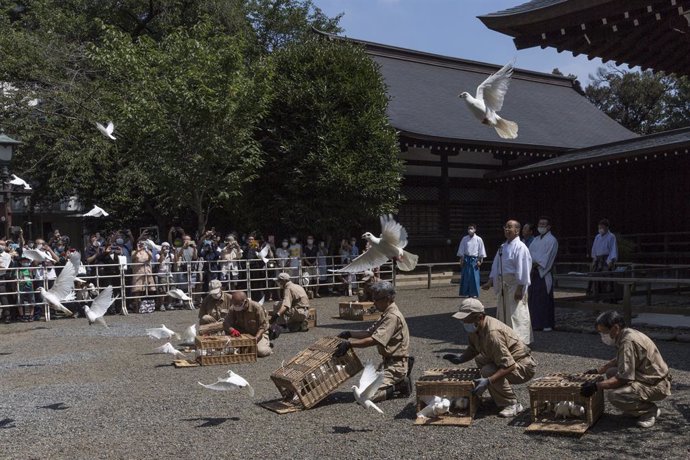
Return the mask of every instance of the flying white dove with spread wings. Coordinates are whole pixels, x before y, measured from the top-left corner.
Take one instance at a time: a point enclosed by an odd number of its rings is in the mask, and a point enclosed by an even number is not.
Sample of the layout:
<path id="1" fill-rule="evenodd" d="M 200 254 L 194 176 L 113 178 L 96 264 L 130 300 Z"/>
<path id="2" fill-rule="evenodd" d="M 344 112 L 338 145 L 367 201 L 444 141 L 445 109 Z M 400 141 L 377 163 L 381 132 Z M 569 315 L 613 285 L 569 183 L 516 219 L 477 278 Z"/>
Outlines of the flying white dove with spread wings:
<path id="1" fill-rule="evenodd" d="M 508 139 L 514 139 L 518 137 L 518 124 L 502 118 L 497 114 L 502 108 L 513 72 L 514 61 L 507 64 L 497 72 L 491 75 L 478 86 L 475 97 L 464 91 L 458 96 L 463 99 L 474 116 L 484 124 L 494 127 L 497 133 L 501 138 Z"/>
<path id="2" fill-rule="evenodd" d="M 216 382 L 211 384 L 205 384 L 198 382 L 203 387 L 211 390 L 220 391 L 228 391 L 247 388 L 250 397 L 254 397 L 254 390 L 250 384 L 242 377 L 231 370 L 227 372 L 228 376 L 224 379 L 218 378 Z"/>
<path id="3" fill-rule="evenodd" d="M 42 263 L 47 261 L 58 262 L 54 260 L 48 252 L 42 250 L 32 249 L 23 249 L 22 256 L 26 257 L 33 262 Z"/>
<path id="4" fill-rule="evenodd" d="M 367 362 L 360 378 L 359 386 L 352 385 L 352 389 L 357 403 L 365 408 L 371 408 L 383 414 L 383 412 L 371 399 L 378 389 L 382 384 L 384 380 L 384 372 L 378 372 L 372 362 Z"/>
<path id="5" fill-rule="evenodd" d="M 376 237 L 369 232 L 362 235 L 362 238 L 368 240 L 371 247 L 365 252 L 355 259 L 348 265 L 338 270 L 334 271 L 339 272 L 358 273 L 373 269 L 380 266 L 390 260 L 395 260 L 399 269 L 405 271 L 410 271 L 415 268 L 419 257 L 404 250 L 408 243 L 408 237 L 407 232 L 404 227 L 394 220 L 393 215 L 382 215 L 380 219 L 382 230 L 380 237 Z"/>
<path id="6" fill-rule="evenodd" d="M 18 186 L 22 186 L 25 190 L 32 190 L 31 186 L 24 180 L 20 178 L 14 174 L 12 174 L 10 179 L 9 184 Z"/>
<path id="7" fill-rule="evenodd" d="M 197 325 L 193 324 L 190 326 L 183 332 L 182 337 L 181 344 L 188 345 L 194 345 L 195 343 L 195 339 L 197 335 L 197 331 L 196 326 Z"/>
<path id="8" fill-rule="evenodd" d="M 51 289 L 45 290 L 42 286 L 37 289 L 43 299 L 49 307 L 62 312 L 67 316 L 71 316 L 74 314 L 61 303 L 64 301 L 70 301 L 75 299 L 74 288 L 74 280 L 77 275 L 80 257 L 80 253 L 74 253 L 66 264 L 62 269 L 59 275 L 56 279 Z"/>
<path id="9" fill-rule="evenodd" d="M 184 359 L 186 358 L 186 355 L 178 350 L 174 348 L 174 346 L 169 342 L 168 342 L 163 345 L 154 349 L 154 352 L 158 353 L 167 354 L 171 354 L 177 357 Z"/>
<path id="10" fill-rule="evenodd" d="M 168 339 L 174 337 L 179 340 L 181 336 L 177 333 L 176 333 L 162 324 L 160 328 L 146 328 L 146 334 L 153 339 Z"/>
<path id="11" fill-rule="evenodd" d="M 168 291 L 167 295 L 175 299 L 176 299 L 188 302 L 189 308 L 190 310 L 194 310 L 194 306 L 192 302 L 192 299 L 180 289 L 179 288 L 175 288 Z"/>
<path id="12" fill-rule="evenodd" d="M 107 328 L 108 327 L 103 317 L 112 303 L 117 299 L 112 297 L 113 291 L 112 286 L 108 286 L 102 290 L 96 298 L 92 301 L 91 306 L 85 305 L 84 310 L 89 323 L 91 325 L 98 322 Z"/>
<path id="13" fill-rule="evenodd" d="M 84 217 L 105 217 L 109 216 L 109 213 L 108 213 L 97 205 L 94 205 L 92 209 L 86 213 L 81 216 Z"/>
<path id="14" fill-rule="evenodd" d="M 270 245 L 269 244 L 265 244 L 264 246 L 258 254 L 259 258 L 262 260 L 265 265 L 267 264 L 269 260 L 267 257 L 270 249 Z"/>
<path id="15" fill-rule="evenodd" d="M 107 125 L 105 127 L 101 124 L 97 122 L 96 121 L 96 126 L 99 131 L 106 137 L 112 140 L 116 140 L 116 139 L 113 135 L 114 129 L 114 125 L 112 121 L 109 121 Z"/>

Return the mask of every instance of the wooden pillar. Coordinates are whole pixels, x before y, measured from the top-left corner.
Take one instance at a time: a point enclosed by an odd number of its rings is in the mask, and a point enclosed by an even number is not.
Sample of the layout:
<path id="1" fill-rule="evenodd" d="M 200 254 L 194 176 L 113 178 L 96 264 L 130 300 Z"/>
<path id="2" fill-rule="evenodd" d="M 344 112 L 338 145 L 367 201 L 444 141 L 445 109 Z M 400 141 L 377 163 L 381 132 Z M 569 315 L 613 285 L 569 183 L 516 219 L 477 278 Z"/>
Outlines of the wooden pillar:
<path id="1" fill-rule="evenodd" d="M 439 151 L 441 164 L 441 173 L 439 193 L 440 212 L 441 220 L 440 224 L 441 228 L 441 232 L 444 236 L 444 238 L 450 238 L 450 213 L 449 168 L 448 153 L 445 151 Z"/>
<path id="2" fill-rule="evenodd" d="M 590 173 L 588 169 L 585 173 L 586 177 L 585 179 L 586 185 L 586 230 L 587 240 L 585 245 L 585 249 L 590 247 L 588 246 L 593 239 L 592 229 L 591 206 L 591 184 Z M 589 260 L 590 255 L 588 250 L 585 259 Z"/>

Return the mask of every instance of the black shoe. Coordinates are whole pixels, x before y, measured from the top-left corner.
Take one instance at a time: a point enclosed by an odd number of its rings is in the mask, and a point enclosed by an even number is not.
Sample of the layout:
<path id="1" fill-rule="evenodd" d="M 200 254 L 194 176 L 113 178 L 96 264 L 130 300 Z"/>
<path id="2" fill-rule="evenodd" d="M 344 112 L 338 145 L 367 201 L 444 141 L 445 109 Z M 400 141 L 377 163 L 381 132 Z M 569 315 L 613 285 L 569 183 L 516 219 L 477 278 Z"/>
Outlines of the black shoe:
<path id="1" fill-rule="evenodd" d="M 397 383 L 394 387 L 395 391 L 395 397 L 402 398 L 406 398 L 411 396 L 412 392 L 412 387 L 411 380 L 406 375 L 402 381 Z"/>

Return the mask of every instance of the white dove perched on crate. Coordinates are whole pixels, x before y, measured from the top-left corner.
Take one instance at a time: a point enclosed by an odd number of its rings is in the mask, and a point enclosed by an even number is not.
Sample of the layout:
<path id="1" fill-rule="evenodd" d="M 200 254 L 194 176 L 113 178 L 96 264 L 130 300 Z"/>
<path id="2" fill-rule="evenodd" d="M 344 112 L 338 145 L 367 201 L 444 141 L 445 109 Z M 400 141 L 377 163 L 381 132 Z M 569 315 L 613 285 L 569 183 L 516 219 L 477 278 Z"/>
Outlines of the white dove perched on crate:
<path id="1" fill-rule="evenodd" d="M 74 314 L 61 303 L 64 301 L 70 301 L 75 299 L 74 286 L 74 281 L 77 275 L 80 262 L 81 255 L 75 252 L 70 259 L 62 269 L 59 275 L 56 279 L 51 289 L 45 290 L 42 286 L 37 289 L 43 299 L 49 307 L 62 312 L 69 317 Z"/>
<path id="2" fill-rule="evenodd" d="M 405 271 L 410 271 L 415 268 L 419 257 L 404 250 L 408 243 L 408 237 L 407 232 L 404 227 L 393 219 L 392 215 L 384 215 L 380 217 L 382 231 L 379 238 L 368 232 L 361 236 L 369 242 L 371 247 L 365 252 L 353 260 L 350 264 L 334 272 L 360 273 L 378 267 L 391 260 L 395 260 L 399 269 Z"/>
<path id="3" fill-rule="evenodd" d="M 417 417 L 421 417 L 427 419 L 433 418 L 448 413 L 450 409 L 451 405 L 451 401 L 446 398 L 442 398 L 438 396 L 427 396 L 422 398 L 422 399 L 426 405 L 422 410 L 417 413 Z"/>
<path id="4" fill-rule="evenodd" d="M 112 297 L 113 290 L 112 286 L 108 286 L 100 292 L 96 298 L 92 301 L 91 306 L 85 305 L 84 307 L 84 311 L 90 325 L 98 322 L 107 328 L 108 327 L 103 317 L 112 303 L 117 299 Z"/>
<path id="5" fill-rule="evenodd" d="M 371 399 L 383 382 L 385 377 L 383 372 L 378 372 L 372 362 L 367 362 L 362 373 L 358 386 L 353 385 L 352 388 L 357 404 L 358 404 L 365 408 L 371 408 L 383 414 L 383 412 Z"/>
<path id="6" fill-rule="evenodd" d="M 458 96 L 463 99 L 474 116 L 484 124 L 493 127 L 501 138 L 508 139 L 514 139 L 518 137 L 518 127 L 517 123 L 501 118 L 497 113 L 502 109 L 505 96 L 508 90 L 510 80 L 513 73 L 513 62 L 507 64 L 497 72 L 491 75 L 478 86 L 475 97 L 464 91 Z"/>
<path id="7" fill-rule="evenodd" d="M 204 384 L 198 381 L 198 384 L 207 389 L 218 391 L 228 391 L 247 388 L 250 397 L 254 397 L 254 389 L 244 378 L 230 370 L 227 373 L 228 377 L 224 378 L 218 378 L 216 382 L 211 384 Z"/>

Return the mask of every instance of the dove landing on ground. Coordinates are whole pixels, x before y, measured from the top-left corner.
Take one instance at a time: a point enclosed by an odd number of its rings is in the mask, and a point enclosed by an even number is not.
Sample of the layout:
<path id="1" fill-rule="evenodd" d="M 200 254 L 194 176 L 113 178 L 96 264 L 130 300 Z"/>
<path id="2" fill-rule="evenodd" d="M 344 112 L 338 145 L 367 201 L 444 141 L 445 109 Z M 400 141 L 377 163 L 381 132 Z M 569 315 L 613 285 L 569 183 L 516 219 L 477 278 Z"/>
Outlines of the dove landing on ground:
<path id="1" fill-rule="evenodd" d="M 458 97 L 463 98 L 471 113 L 484 124 L 493 127 L 501 138 L 508 139 L 514 139 L 518 137 L 518 127 L 517 123 L 501 118 L 497 113 L 502 109 L 505 96 L 506 95 L 513 72 L 513 62 L 507 64 L 497 72 L 490 76 L 480 84 L 476 91 L 475 97 L 466 92 L 461 93 Z"/>
<path id="2" fill-rule="evenodd" d="M 382 414 L 383 412 L 371 399 L 381 385 L 383 384 L 384 376 L 383 372 L 378 372 L 372 362 L 367 362 L 362 373 L 358 386 L 353 385 L 352 388 L 357 404 L 358 404 L 365 408 L 370 408 L 375 410 Z"/>
<path id="3" fill-rule="evenodd" d="M 21 186 L 26 190 L 32 190 L 31 186 L 24 180 L 13 174 L 12 174 L 10 179 L 9 184 L 17 186 Z"/>
<path id="4" fill-rule="evenodd" d="M 167 343 L 161 346 L 154 349 L 154 352 L 159 353 L 166 354 L 170 354 L 174 355 L 174 356 L 182 359 L 186 359 L 186 355 L 183 354 L 183 353 L 176 349 L 174 347 L 170 342 L 167 342 Z"/>
<path id="5" fill-rule="evenodd" d="M 112 121 L 110 121 L 105 127 L 101 124 L 97 122 L 96 121 L 96 126 L 99 131 L 106 137 L 112 140 L 116 140 L 116 139 L 113 135 L 114 129 L 114 125 Z"/>
<path id="6" fill-rule="evenodd" d="M 228 377 L 224 378 L 218 378 L 216 382 L 211 384 L 205 384 L 198 382 L 203 387 L 211 390 L 220 391 L 228 391 L 247 388 L 250 397 L 254 397 L 254 388 L 242 377 L 230 370 L 227 373 Z"/>
<path id="7" fill-rule="evenodd" d="M 73 291 L 74 287 L 74 279 L 76 278 L 78 267 L 78 261 L 75 256 L 76 265 L 72 262 L 72 258 L 68 261 L 55 281 L 51 290 L 45 290 L 42 286 L 37 289 L 43 299 L 49 307 L 62 312 L 67 316 L 71 316 L 74 314 L 61 303 L 65 301 L 73 300 L 75 295 Z"/>
<path id="8" fill-rule="evenodd" d="M 108 286 L 100 292 L 98 296 L 92 301 L 91 306 L 85 305 L 84 308 L 85 314 L 90 325 L 98 322 L 107 328 L 108 327 L 103 317 L 112 303 L 116 300 L 112 296 L 113 290 L 112 286 Z"/>
<path id="9" fill-rule="evenodd" d="M 334 270 L 337 272 L 358 273 L 373 269 L 391 260 L 397 261 L 397 267 L 401 270 L 406 271 L 410 271 L 414 269 L 418 260 L 418 256 L 403 250 L 408 245 L 408 237 L 407 232 L 404 227 L 394 220 L 391 215 L 382 215 L 380 219 L 382 230 L 380 237 L 376 237 L 369 232 L 362 235 L 362 238 L 368 240 L 371 247 L 365 252 L 355 259 L 348 265 L 338 270 Z"/>
<path id="10" fill-rule="evenodd" d="M 150 328 L 146 329 L 146 334 L 153 339 L 168 339 L 174 337 L 179 340 L 181 336 L 177 333 L 176 333 L 162 324 L 160 328 Z"/>

